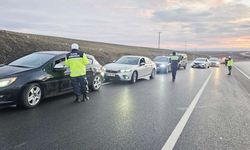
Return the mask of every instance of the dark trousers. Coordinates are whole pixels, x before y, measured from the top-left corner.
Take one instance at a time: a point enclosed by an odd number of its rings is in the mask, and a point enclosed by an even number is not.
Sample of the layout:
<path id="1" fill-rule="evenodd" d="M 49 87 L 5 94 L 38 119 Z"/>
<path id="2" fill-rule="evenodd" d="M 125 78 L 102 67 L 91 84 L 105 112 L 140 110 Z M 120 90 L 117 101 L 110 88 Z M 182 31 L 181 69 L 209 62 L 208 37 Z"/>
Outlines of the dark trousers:
<path id="1" fill-rule="evenodd" d="M 233 66 L 228 66 L 228 69 L 229 73 L 227 74 L 231 75 L 232 67 Z"/>
<path id="2" fill-rule="evenodd" d="M 178 68 L 178 66 L 173 66 L 171 67 L 172 75 L 172 80 L 174 81 L 176 79 L 176 75 Z"/>
<path id="3" fill-rule="evenodd" d="M 88 83 L 85 76 L 80 76 L 78 77 L 71 77 L 71 82 L 74 92 L 74 94 L 78 97 L 82 95 L 86 95 L 87 93 L 88 88 L 87 85 Z"/>

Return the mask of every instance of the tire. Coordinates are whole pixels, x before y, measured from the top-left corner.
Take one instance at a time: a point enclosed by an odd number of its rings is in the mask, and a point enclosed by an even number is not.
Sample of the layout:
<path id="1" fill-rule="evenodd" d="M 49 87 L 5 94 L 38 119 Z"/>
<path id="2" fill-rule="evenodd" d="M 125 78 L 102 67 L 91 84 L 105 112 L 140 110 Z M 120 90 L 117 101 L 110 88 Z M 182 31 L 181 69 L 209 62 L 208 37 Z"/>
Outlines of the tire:
<path id="1" fill-rule="evenodd" d="M 40 102 L 42 99 L 43 92 L 41 87 L 40 85 L 36 83 L 31 83 L 33 84 L 28 84 L 24 89 L 21 94 L 21 98 L 18 104 L 18 106 L 20 106 L 24 108 L 33 108 L 37 106 Z"/>
<path id="2" fill-rule="evenodd" d="M 185 64 L 184 69 L 186 69 L 186 65 Z"/>
<path id="3" fill-rule="evenodd" d="M 102 80 L 101 76 L 97 74 L 94 78 L 90 86 L 90 89 L 94 91 L 97 91 L 101 88 L 102 84 Z"/>
<path id="4" fill-rule="evenodd" d="M 137 72 L 133 72 L 133 74 L 132 74 L 130 83 L 132 84 L 136 83 L 138 76 Z"/>
<path id="5" fill-rule="evenodd" d="M 150 79 L 154 79 L 156 74 L 155 71 L 155 69 L 153 69 L 151 73 Z"/>

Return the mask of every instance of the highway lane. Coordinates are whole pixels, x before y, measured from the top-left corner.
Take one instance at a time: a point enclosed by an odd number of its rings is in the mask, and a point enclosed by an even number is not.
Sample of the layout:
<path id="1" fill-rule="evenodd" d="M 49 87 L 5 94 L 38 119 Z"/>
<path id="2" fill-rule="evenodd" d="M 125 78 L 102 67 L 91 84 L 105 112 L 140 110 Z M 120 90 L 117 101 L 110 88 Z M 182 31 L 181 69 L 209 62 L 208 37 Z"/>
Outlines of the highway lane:
<path id="1" fill-rule="evenodd" d="M 233 150 L 237 149 L 244 150 L 248 150 L 250 146 L 250 93 L 250 86 L 250 80 L 246 79 L 241 73 L 236 70 L 234 70 L 233 76 L 227 76 L 226 67 L 221 67 L 221 69 L 216 69 L 213 76 L 207 86 L 207 90 L 203 94 L 201 98 L 187 124 L 174 149 L 179 150 L 183 150 L 204 149 L 208 150 L 221 149 Z M 240 77 L 244 82 L 239 81 Z M 247 87 L 244 83 L 246 83 Z"/>
<path id="2" fill-rule="evenodd" d="M 181 118 L 203 84 L 211 72 L 213 72 L 212 76 L 194 111 L 174 149 L 205 148 L 210 145 L 204 142 L 212 134 L 216 135 L 218 129 L 207 119 L 208 113 L 211 114 L 212 121 L 220 119 L 228 113 L 233 118 L 239 117 L 237 110 L 235 115 L 234 111 L 230 112 L 230 107 L 223 107 L 225 104 L 230 106 L 236 103 L 241 106 L 245 113 L 249 108 L 249 98 L 248 91 L 237 80 L 236 76 L 228 77 L 225 74 L 225 66 L 220 68 L 205 69 L 190 69 L 178 71 L 177 81 L 172 83 L 170 74 L 166 75 L 162 74 L 156 76 L 156 79 L 148 81 L 143 80 L 133 85 L 125 83 L 117 83 L 105 85 L 99 92 L 90 93 L 91 101 L 79 104 L 73 103 L 74 98 L 71 94 L 49 99 L 41 103 L 39 107 L 29 110 L 24 110 L 11 107 L 0 110 L 0 148 L 3 149 L 150 149 L 161 149 Z M 226 85 L 233 85 L 241 97 L 233 92 L 227 96 L 231 99 L 229 103 L 226 99 L 216 104 L 219 110 L 209 109 L 212 102 L 222 98 L 229 89 Z M 242 113 L 243 122 L 250 124 L 249 118 Z M 206 127 L 208 122 L 211 132 L 206 132 L 202 130 Z M 241 123 L 238 128 L 243 127 L 241 132 L 249 130 Z M 238 104 L 237 101 L 232 100 L 239 97 L 243 102 Z M 207 134 L 201 135 L 196 128 L 200 129 Z M 197 136 L 201 136 L 200 141 L 192 141 Z M 231 127 L 220 131 L 225 134 Z M 224 119 L 222 125 L 226 124 L 229 119 Z M 220 145 L 214 146 L 218 149 L 224 149 Z M 238 78 L 243 78 L 241 74 L 237 71 Z M 227 109 L 226 114 L 221 110 Z M 216 89 L 220 90 L 214 95 Z M 210 144 L 214 144 L 212 138 Z M 233 119 L 232 122 L 240 120 Z M 244 134 L 245 138 L 250 136 Z M 211 96 L 214 100 L 211 102 Z M 242 135 L 239 134 L 238 138 Z"/>

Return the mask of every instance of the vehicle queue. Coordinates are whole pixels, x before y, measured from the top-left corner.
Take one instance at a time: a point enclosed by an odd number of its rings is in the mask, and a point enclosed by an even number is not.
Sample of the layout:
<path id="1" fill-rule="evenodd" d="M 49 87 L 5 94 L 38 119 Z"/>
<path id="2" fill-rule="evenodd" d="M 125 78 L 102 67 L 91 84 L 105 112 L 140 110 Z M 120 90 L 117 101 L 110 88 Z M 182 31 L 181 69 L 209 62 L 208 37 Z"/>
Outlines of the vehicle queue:
<path id="1" fill-rule="evenodd" d="M 79 46 L 76 44 L 72 44 L 72 50 L 70 53 L 65 51 L 46 51 L 36 52 L 25 56 L 5 65 L 0 65 L 0 104 L 4 104 L 9 103 L 26 108 L 32 108 L 37 106 L 42 99 L 68 93 L 73 91 L 76 96 L 75 102 L 80 102 L 89 100 L 87 94 L 90 90 L 97 91 L 102 87 L 102 82 L 113 81 L 127 81 L 133 84 L 138 80 L 144 78 L 151 79 L 155 78 L 156 73 L 165 73 L 172 72 L 173 82 L 175 81 L 176 75 L 176 71 L 181 68 L 186 69 L 188 59 L 186 54 L 173 52 L 173 55 L 157 56 L 152 60 L 150 58 L 143 56 L 133 56 L 131 55 L 123 56 L 111 63 L 101 66 L 94 56 L 79 51 Z M 208 68 L 211 66 L 218 66 L 219 59 L 215 58 L 196 58 L 191 64 L 191 68 Z"/>

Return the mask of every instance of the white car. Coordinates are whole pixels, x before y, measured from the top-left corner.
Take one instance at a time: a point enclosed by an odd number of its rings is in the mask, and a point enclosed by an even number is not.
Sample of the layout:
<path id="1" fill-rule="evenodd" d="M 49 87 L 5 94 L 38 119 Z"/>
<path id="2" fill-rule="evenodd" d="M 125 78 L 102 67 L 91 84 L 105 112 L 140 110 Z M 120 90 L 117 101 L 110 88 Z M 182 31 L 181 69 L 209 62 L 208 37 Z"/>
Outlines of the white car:
<path id="1" fill-rule="evenodd" d="M 108 64 L 104 66 L 105 70 L 105 80 L 110 81 L 110 80 L 129 81 L 132 83 L 134 83 L 139 79 L 146 78 L 150 77 L 152 80 L 155 76 L 156 72 L 156 64 L 150 59 L 146 57 L 142 56 L 123 56 L 116 61 L 112 63 Z"/>
<path id="2" fill-rule="evenodd" d="M 210 64 L 210 67 L 219 67 L 220 63 L 220 62 L 219 58 L 213 57 L 212 56 L 209 60 Z"/>
<path id="3" fill-rule="evenodd" d="M 197 58 L 191 63 L 191 67 L 194 68 L 205 68 L 203 69 L 208 68 L 209 68 L 210 64 L 209 60 L 206 58 Z"/>
<path id="4" fill-rule="evenodd" d="M 157 69 L 157 73 L 163 73 L 161 72 L 167 73 L 171 71 L 171 67 L 170 58 L 169 56 L 157 56 L 152 60 L 156 63 Z"/>

